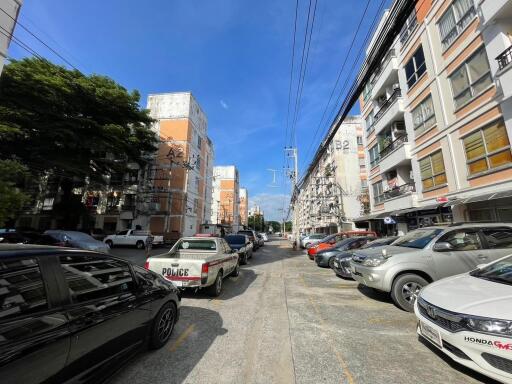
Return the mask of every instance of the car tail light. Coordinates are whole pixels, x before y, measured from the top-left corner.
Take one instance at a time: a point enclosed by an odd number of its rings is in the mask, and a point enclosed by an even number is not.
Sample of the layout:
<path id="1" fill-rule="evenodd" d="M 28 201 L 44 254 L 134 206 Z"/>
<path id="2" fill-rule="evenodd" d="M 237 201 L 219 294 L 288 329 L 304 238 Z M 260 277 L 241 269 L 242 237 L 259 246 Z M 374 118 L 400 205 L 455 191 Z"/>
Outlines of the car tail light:
<path id="1" fill-rule="evenodd" d="M 144 267 L 146 270 L 149 270 L 149 260 L 148 258 L 145 262 Z"/>
<path id="2" fill-rule="evenodd" d="M 204 263 L 203 265 L 202 263 L 201 274 L 201 284 L 206 284 L 208 279 L 209 265 L 208 263 Z"/>

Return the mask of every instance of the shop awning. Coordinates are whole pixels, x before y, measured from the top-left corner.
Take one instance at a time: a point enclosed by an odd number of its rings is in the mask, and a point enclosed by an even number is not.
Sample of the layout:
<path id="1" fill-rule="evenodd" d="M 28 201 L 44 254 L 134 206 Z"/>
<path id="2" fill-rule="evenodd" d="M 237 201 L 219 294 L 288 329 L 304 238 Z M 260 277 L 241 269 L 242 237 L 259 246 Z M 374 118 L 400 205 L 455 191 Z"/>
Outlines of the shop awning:
<path id="1" fill-rule="evenodd" d="M 389 215 L 394 216 L 403 215 L 412 212 L 435 209 L 439 207 L 441 205 L 443 205 L 443 203 L 437 203 L 425 206 L 415 207 L 399 210 L 393 212 Z"/>
<path id="2" fill-rule="evenodd" d="M 512 197 L 512 190 L 508 190 L 506 191 L 496 192 L 490 193 L 474 196 L 463 198 L 456 199 L 448 202 L 444 204 L 444 207 L 452 206 L 471 203 L 486 201 L 511 197 Z"/>

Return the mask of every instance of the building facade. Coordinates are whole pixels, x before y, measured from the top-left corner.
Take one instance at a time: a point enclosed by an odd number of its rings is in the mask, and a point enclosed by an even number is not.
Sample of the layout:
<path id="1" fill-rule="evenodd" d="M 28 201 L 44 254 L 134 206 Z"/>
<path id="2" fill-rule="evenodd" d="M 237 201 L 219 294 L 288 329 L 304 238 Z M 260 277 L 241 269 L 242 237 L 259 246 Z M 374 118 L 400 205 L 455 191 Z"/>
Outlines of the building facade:
<path id="1" fill-rule="evenodd" d="M 7 0 L 2 2 L 2 12 L 0 12 L 0 25 L 1 29 L 0 38 L 0 75 L 3 69 L 5 59 L 8 55 L 7 54 L 8 49 L 11 42 L 15 27 L 23 1 L 21 0 Z"/>
<path id="2" fill-rule="evenodd" d="M 240 215 L 239 211 L 240 199 L 239 194 L 240 190 L 239 185 L 239 173 L 237 168 L 232 165 L 227 166 L 215 166 L 213 169 L 214 178 L 213 183 L 211 223 L 220 224 L 231 226 L 233 232 L 240 230 Z"/>
<path id="3" fill-rule="evenodd" d="M 176 239 L 182 236 L 191 236 L 198 232 L 200 225 L 207 222 L 211 216 L 211 205 L 214 150 L 213 145 L 207 134 L 207 119 L 199 104 L 190 92 L 179 92 L 177 93 L 149 94 L 147 106 L 151 117 L 156 120 L 152 127 L 159 139 L 158 150 L 147 173 L 142 204 L 146 205 L 138 221 L 143 228 L 149 228 L 154 234 L 162 234 L 167 239 Z"/>
<path id="4" fill-rule="evenodd" d="M 246 188 L 240 188 L 239 194 L 240 200 L 239 208 L 240 218 L 240 225 L 243 226 L 247 226 L 248 224 L 248 192 Z"/>
<path id="5" fill-rule="evenodd" d="M 510 149 L 510 136 L 512 128 L 507 87 L 512 87 L 512 77 L 506 80 L 510 67 L 511 1 L 427 0 L 418 3 L 394 43 L 365 87 L 360 99 L 362 115 L 365 122 L 364 142 L 367 159 L 371 214 L 360 218 L 381 233 L 397 232 L 403 233 L 416 228 L 443 222 L 475 220 L 507 220 L 512 217 L 511 203 L 512 175 L 512 155 Z M 377 39 L 388 16 L 386 12 L 372 40 Z"/>
<path id="6" fill-rule="evenodd" d="M 368 208 L 367 203 L 367 183 L 366 168 L 363 145 L 363 131 L 360 116 L 348 116 L 338 127 L 333 139 L 327 146 L 323 154 L 316 162 L 309 172 L 304 176 L 292 198 L 292 206 L 294 213 L 294 224 L 298 231 L 304 233 L 318 232 L 327 233 L 333 233 L 354 228 L 353 220 L 364 214 Z M 332 130 L 337 125 L 333 124 Z M 326 146 L 323 142 L 320 146 Z"/>

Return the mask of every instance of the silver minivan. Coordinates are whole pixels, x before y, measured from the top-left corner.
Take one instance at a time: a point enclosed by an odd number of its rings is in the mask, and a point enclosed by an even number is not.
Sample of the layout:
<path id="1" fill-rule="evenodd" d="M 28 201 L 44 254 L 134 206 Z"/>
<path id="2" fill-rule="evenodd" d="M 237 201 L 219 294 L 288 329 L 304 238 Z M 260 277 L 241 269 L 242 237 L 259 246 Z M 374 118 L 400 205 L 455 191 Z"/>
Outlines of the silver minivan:
<path id="1" fill-rule="evenodd" d="M 377 290 L 391 293 L 391 297 L 397 306 L 408 311 L 413 311 L 414 302 L 421 288 L 433 281 L 446 277 L 474 270 L 479 265 L 488 263 L 506 255 L 512 254 L 512 225 L 504 223 L 463 223 L 446 226 L 426 227 L 407 233 L 388 246 L 372 249 L 356 251 L 350 263 L 353 278 L 364 285 Z"/>

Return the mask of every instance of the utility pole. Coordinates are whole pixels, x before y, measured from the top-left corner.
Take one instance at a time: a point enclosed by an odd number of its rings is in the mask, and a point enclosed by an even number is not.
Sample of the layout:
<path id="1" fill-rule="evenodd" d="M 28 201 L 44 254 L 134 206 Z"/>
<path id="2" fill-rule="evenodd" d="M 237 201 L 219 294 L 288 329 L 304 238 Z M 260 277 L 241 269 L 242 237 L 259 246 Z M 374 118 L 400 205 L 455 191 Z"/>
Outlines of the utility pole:
<path id="1" fill-rule="evenodd" d="M 287 170 L 287 174 L 290 178 L 291 182 L 291 197 L 294 193 L 298 182 L 298 151 L 296 147 L 285 147 L 285 153 L 288 158 L 293 158 L 294 164 L 293 171 Z M 298 238 L 297 227 L 298 229 L 297 220 L 297 213 L 298 209 L 293 208 L 292 231 L 294 239 L 297 240 Z M 286 222 L 283 226 L 285 227 Z"/>

